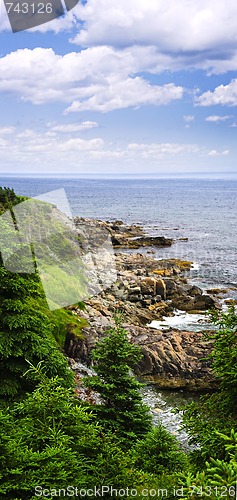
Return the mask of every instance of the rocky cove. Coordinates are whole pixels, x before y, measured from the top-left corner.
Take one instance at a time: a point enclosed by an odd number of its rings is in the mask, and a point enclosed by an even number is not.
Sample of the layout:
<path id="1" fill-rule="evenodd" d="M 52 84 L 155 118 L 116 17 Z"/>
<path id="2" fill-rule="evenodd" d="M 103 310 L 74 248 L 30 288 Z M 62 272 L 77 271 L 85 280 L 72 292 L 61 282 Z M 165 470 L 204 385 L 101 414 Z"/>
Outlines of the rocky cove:
<path id="1" fill-rule="evenodd" d="M 197 315 L 202 319 L 206 310 L 214 308 L 221 308 L 220 301 L 216 298 L 226 291 L 213 289 L 207 294 L 200 288 L 191 284 L 188 279 L 192 263 L 178 259 L 157 259 L 152 256 L 153 249 L 175 244 L 173 240 L 158 236 L 148 237 L 140 226 L 126 225 L 122 221 L 106 222 L 87 219 L 75 218 L 75 223 L 78 228 L 84 223 L 92 230 L 94 241 L 98 239 L 101 228 L 109 232 L 114 248 L 117 273 L 117 280 L 108 288 L 96 296 L 86 301 L 86 308 L 84 312 L 72 306 L 74 313 L 87 320 L 87 326 L 83 329 L 81 338 L 69 331 L 65 344 L 65 351 L 67 356 L 90 366 L 91 362 L 91 350 L 95 344 L 107 331 L 114 323 L 114 315 L 120 311 L 123 315 L 123 325 L 127 332 L 130 341 L 140 346 L 143 356 L 142 360 L 134 369 L 135 373 L 148 383 L 164 389 L 184 389 L 188 391 L 203 391 L 217 388 L 217 382 L 213 377 L 210 367 L 210 361 L 206 359 L 211 349 L 211 343 L 205 340 L 201 331 L 182 330 L 171 327 L 164 330 L 153 326 L 154 322 L 160 321 L 164 318 L 174 317 L 177 311 L 184 311 L 189 315 Z M 143 252 L 138 252 L 141 247 Z"/>

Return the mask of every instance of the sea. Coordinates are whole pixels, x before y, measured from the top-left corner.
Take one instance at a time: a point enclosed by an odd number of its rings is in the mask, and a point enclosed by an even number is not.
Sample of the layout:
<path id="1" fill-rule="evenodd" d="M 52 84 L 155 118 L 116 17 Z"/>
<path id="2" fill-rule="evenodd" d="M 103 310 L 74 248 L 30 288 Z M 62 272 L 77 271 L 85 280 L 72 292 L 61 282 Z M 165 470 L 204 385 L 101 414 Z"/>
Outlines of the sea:
<path id="1" fill-rule="evenodd" d="M 120 220 L 130 224 L 140 224 L 148 234 L 173 238 L 174 242 L 171 247 L 153 249 L 155 259 L 176 258 L 193 261 L 192 269 L 188 276 L 189 281 L 205 290 L 212 288 L 226 288 L 223 301 L 230 299 L 237 299 L 237 178 L 163 178 L 71 178 L 1 177 L 1 185 L 13 188 L 17 194 L 33 197 L 45 194 L 55 190 L 64 189 L 73 215 L 104 220 Z M 182 442 L 183 448 L 188 449 L 188 436 L 182 426 L 182 413 L 173 413 L 173 408 L 193 400 L 197 400 L 197 395 L 181 391 L 162 391 L 153 386 L 146 386 L 143 390 L 143 395 L 152 412 L 155 424 L 159 421 Z M 203 322 L 200 318 L 177 311 L 176 317 L 168 319 L 166 326 L 196 330 L 203 328 Z M 163 327 L 160 323 L 153 327 Z"/>
<path id="2" fill-rule="evenodd" d="M 64 189 L 73 215 L 104 220 L 121 220 L 130 224 L 141 224 L 149 235 L 160 235 L 173 238 L 174 242 L 172 246 L 155 250 L 155 257 L 160 259 L 173 257 L 193 261 L 193 266 L 191 277 L 195 283 L 206 289 L 213 287 L 230 288 L 229 293 L 230 297 L 237 294 L 237 272 L 236 268 L 237 246 L 237 177 L 229 179 L 207 178 L 152 178 L 147 179 L 135 178 L 108 178 L 71 178 L 1 177 L 1 185 L 14 188 L 16 193 L 32 197 L 60 189 Z"/>

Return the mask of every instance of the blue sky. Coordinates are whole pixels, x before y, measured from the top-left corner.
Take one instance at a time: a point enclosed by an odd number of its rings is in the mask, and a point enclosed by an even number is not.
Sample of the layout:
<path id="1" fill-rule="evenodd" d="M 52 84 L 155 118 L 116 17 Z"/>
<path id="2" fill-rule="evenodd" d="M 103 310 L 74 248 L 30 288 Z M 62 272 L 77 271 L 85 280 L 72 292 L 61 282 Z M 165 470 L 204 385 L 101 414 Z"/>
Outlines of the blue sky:
<path id="1" fill-rule="evenodd" d="M 0 35 L 1 39 L 0 62 L 0 167 L 2 174 L 66 174 L 70 175 L 93 174 L 138 174 L 143 175 L 209 173 L 237 173 L 237 3 L 233 0 L 178 0 L 119 0 L 89 0 L 79 4 L 65 16 L 28 31 L 13 34 L 10 29 L 4 6 L 0 3 Z"/>

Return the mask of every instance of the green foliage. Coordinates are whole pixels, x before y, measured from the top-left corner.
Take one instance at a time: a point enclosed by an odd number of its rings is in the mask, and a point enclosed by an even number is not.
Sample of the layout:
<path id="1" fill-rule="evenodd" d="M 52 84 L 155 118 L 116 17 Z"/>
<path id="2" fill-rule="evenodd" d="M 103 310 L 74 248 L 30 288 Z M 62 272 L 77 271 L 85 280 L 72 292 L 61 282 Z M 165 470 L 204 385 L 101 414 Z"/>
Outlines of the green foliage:
<path id="1" fill-rule="evenodd" d="M 237 434 L 232 428 L 230 436 L 217 432 L 219 439 L 223 441 L 226 450 L 227 456 L 226 460 L 215 459 L 210 457 L 209 461 L 206 462 L 204 470 L 194 475 L 190 473 L 180 483 L 184 485 L 185 497 L 187 498 L 191 497 L 197 500 L 201 496 L 219 500 L 224 497 L 228 499 L 236 498 L 237 490 L 237 484 L 236 480 L 237 476 Z"/>
<path id="2" fill-rule="evenodd" d="M 6 210 L 6 209 L 10 208 L 21 201 L 25 200 L 25 198 L 23 197 L 17 196 L 14 191 L 14 190 L 8 187 L 1 187 L 0 185 L 0 214 Z"/>
<path id="3" fill-rule="evenodd" d="M 199 467 L 203 467 L 206 461 L 211 456 L 215 459 L 226 460 L 226 451 L 223 440 L 221 440 L 217 431 L 228 434 L 232 428 L 237 429 L 236 425 L 237 403 L 237 366 L 236 362 L 237 356 L 237 317 L 235 312 L 234 305 L 231 305 L 226 313 L 215 311 L 211 313 L 212 322 L 219 327 L 217 331 L 205 333 L 206 340 L 213 342 L 213 348 L 210 357 L 212 360 L 212 369 L 214 374 L 220 382 L 220 388 L 214 393 L 202 396 L 198 404 L 194 403 L 187 406 L 184 415 L 184 422 L 187 430 L 191 437 L 191 443 L 197 443 L 201 446 L 191 454 L 192 461 Z"/>
<path id="4" fill-rule="evenodd" d="M 1 318 L 0 341 L 0 375 L 1 381 L 0 392 L 0 396 L 5 399 L 11 399 L 17 397 L 21 397 L 24 392 L 28 390 L 33 390 L 36 384 L 29 373 L 27 377 L 23 377 L 24 372 L 26 372 L 28 366 L 26 360 L 36 364 L 40 361 L 44 360 L 47 372 L 50 376 L 60 375 L 64 380 L 65 385 L 70 386 L 73 381 L 73 376 L 68 367 L 67 361 L 59 350 L 56 342 L 53 336 L 55 326 L 49 316 L 47 306 L 39 279 L 37 275 L 23 275 L 10 273 L 0 266 L 0 278 L 1 282 L 0 297 L 0 314 Z"/>
<path id="5" fill-rule="evenodd" d="M 221 395 L 219 402 L 223 411 L 235 415 L 237 412 L 237 366 L 236 362 L 237 358 L 237 317 L 234 304 L 229 307 L 227 314 L 226 313 L 215 311 L 211 313 L 211 316 L 214 324 L 218 326 L 218 331 L 213 332 L 206 335 L 206 338 L 213 341 L 214 345 L 212 352 L 210 356 L 212 360 L 212 368 L 217 377 L 220 379 Z"/>
<path id="6" fill-rule="evenodd" d="M 139 390 L 141 385 L 131 373 L 131 369 L 140 358 L 141 354 L 140 350 L 134 345 L 129 343 L 126 332 L 119 323 L 117 326 L 109 330 L 108 335 L 97 344 L 92 354 L 92 358 L 96 363 L 94 367 L 97 375 L 92 377 L 87 378 L 86 385 L 100 393 L 103 400 L 103 404 L 97 406 L 94 411 L 104 427 L 116 433 L 120 440 L 123 439 L 127 444 L 146 434 L 151 428 L 151 418 L 147 406 L 143 404 L 142 397 Z"/>
<path id="7" fill-rule="evenodd" d="M 181 450 L 179 445 L 175 438 L 161 425 L 159 425 L 151 430 L 144 438 L 136 443 L 131 452 L 131 456 L 135 467 L 147 472 L 159 475 L 165 473 L 163 472 L 170 473 L 177 471 L 184 470 L 187 466 L 187 458 L 184 452 Z"/>
<path id="8" fill-rule="evenodd" d="M 234 423 L 232 418 L 219 411 L 219 393 L 215 393 L 212 395 L 206 395 L 201 397 L 198 403 L 190 403 L 185 410 L 183 420 L 187 431 L 190 437 L 190 444 L 199 445 L 190 455 L 190 459 L 195 466 L 200 468 L 204 467 L 206 461 L 211 456 L 215 458 L 226 459 L 226 452 L 224 442 L 219 437 L 218 433 L 215 432 L 216 429 L 224 433 L 229 433 Z"/>
<path id="9" fill-rule="evenodd" d="M 118 487 L 125 485 L 131 488 L 135 484 L 144 480 L 144 476 L 131 468 L 130 463 L 130 457 L 121 450 L 118 445 L 102 432 L 102 430 L 82 405 L 72 390 L 63 387 L 59 378 L 49 379 L 40 365 L 29 369 L 34 377 L 39 379 L 38 388 L 23 401 L 15 405 L 7 412 L 0 412 L 1 431 L 0 438 L 0 490 L 1 498 L 13 499 L 18 498 L 24 500 L 35 498 L 33 494 L 35 487 L 39 485 L 45 488 L 65 488 L 70 484 L 80 486 L 80 488 L 92 488 L 96 486 L 107 485 Z"/>
<path id="10" fill-rule="evenodd" d="M 73 382 L 73 375 L 69 370 L 67 362 L 59 348 L 63 349 L 67 333 L 71 332 L 82 338 L 82 329 L 86 324 L 85 320 L 79 318 L 71 311 L 62 309 L 54 311 L 49 310 L 38 274 L 16 273 L 9 272 L 4 266 L 0 255 L 0 317 L 1 321 L 0 332 L 0 376 L 1 380 L 0 393 L 0 398 L 6 401 L 23 396 L 26 391 L 33 390 L 35 386 L 35 381 L 31 379 L 31 373 L 24 377 L 22 376 L 27 369 L 27 360 L 34 364 L 36 364 L 43 359 L 49 376 L 61 376 L 66 386 L 70 386 Z M 24 199 L 15 195 L 14 191 L 7 188 L 0 188 L 0 202 L 2 208 L 9 209 Z M 14 227 L 8 226 L 6 222 L 1 221 L 1 242 L 3 246 L 7 240 L 14 241 L 15 231 Z M 22 244 L 15 240 L 14 246 L 9 248 L 9 258 L 13 258 L 15 265 L 18 254 L 21 260 Z M 77 306 L 82 308 L 82 302 Z"/>
<path id="11" fill-rule="evenodd" d="M 38 498 L 35 494 L 35 487 L 39 485 L 44 488 L 65 489 L 71 484 L 86 489 L 106 485 L 116 488 L 136 488 L 141 498 L 145 489 L 167 488 L 170 492 L 176 480 L 175 474 L 169 473 L 186 467 L 186 461 L 175 440 L 162 428 L 151 430 L 151 417 L 147 408 L 144 404 L 139 390 L 141 386 L 131 374 L 131 370 L 141 357 L 139 349 L 128 342 L 126 333 L 119 322 L 97 346 L 93 355 L 96 366 L 97 375 L 88 380 L 88 385 L 102 395 L 103 404 L 91 407 L 80 401 L 74 390 L 73 375 L 59 347 L 63 348 L 67 332 L 83 338 L 82 329 L 87 323 L 70 310 L 62 309 L 53 311 L 49 310 L 38 274 L 11 273 L 6 270 L 0 258 L 0 314 L 1 318 L 0 337 L 0 369 L 2 408 L 0 412 L 0 498 L 8 500 L 30 500 Z M 3 245 L 6 237 L 10 238 L 17 227 L 12 207 L 24 199 L 15 195 L 14 191 L 8 188 L 0 188 L 0 211 L 10 210 L 15 226 L 11 227 L 3 222 L 1 236 Z M 73 247 L 64 239 L 61 244 L 53 234 L 49 243 L 59 256 L 67 261 L 68 255 L 73 256 Z M 15 240 L 14 246 L 9 248 L 9 258 L 22 260 L 22 246 Z M 39 213 L 35 231 L 43 231 L 43 213 Z M 62 276 L 58 275 L 51 285 L 55 287 Z M 124 450 L 134 444 L 132 452 Z M 78 303 L 76 307 L 83 308 L 83 303 Z M 155 497 L 148 494 L 146 498 Z M 108 498 L 116 498 L 115 494 Z"/>
<path id="12" fill-rule="evenodd" d="M 63 349 L 65 344 L 66 336 L 68 333 L 72 333 L 79 338 L 83 339 L 84 335 L 82 331 L 87 325 L 88 327 L 88 322 L 84 318 L 80 318 L 78 315 L 67 309 L 59 309 L 51 311 L 47 308 L 46 313 L 53 327 L 52 332 L 54 338 L 59 346 Z"/>

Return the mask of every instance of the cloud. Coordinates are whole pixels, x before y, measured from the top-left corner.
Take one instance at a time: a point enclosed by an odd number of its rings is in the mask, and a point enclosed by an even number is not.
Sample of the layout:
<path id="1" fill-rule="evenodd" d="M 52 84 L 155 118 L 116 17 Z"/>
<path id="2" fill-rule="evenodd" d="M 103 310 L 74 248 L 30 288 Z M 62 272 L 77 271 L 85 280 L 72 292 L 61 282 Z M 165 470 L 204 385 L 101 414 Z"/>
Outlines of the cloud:
<path id="1" fill-rule="evenodd" d="M 32 50 L 28 49 L 20 49 L 0 58 L 0 92 L 8 92 L 18 94 L 23 101 L 29 101 L 35 104 L 41 104 L 49 102 L 61 102 L 70 103 L 66 112 L 92 110 L 104 112 L 131 106 L 135 107 L 149 104 L 162 105 L 182 98 L 183 88 L 170 83 L 162 86 L 152 85 L 147 80 L 135 74 L 141 69 L 138 62 L 130 50 L 118 51 L 109 47 L 93 47 L 78 53 L 72 52 L 62 56 L 54 53 L 53 49 L 36 48 Z"/>
<path id="2" fill-rule="evenodd" d="M 183 91 L 182 87 L 176 86 L 173 84 L 167 84 L 163 86 L 152 86 L 141 77 L 129 78 L 123 81 L 118 80 L 116 76 L 112 78 L 108 80 L 108 84 L 105 88 L 86 100 L 82 101 L 75 101 L 65 110 L 65 114 L 75 112 L 92 110 L 96 111 L 105 112 L 130 107 L 138 107 L 142 105 L 163 105 L 168 104 L 174 100 L 182 99 Z"/>
<path id="3" fill-rule="evenodd" d="M 205 118 L 205 121 L 210 122 L 216 123 L 220 123 L 220 122 L 228 120 L 234 117 L 231 115 L 220 116 L 218 115 L 210 115 Z"/>
<path id="4" fill-rule="evenodd" d="M 228 156 L 230 151 L 228 149 L 224 150 L 221 152 L 219 152 L 215 149 L 208 151 L 208 156 L 211 157 L 224 156 Z"/>
<path id="5" fill-rule="evenodd" d="M 98 122 L 86 121 L 85 122 L 75 123 L 64 124 L 51 126 L 51 124 L 49 124 L 51 131 L 55 132 L 68 133 L 75 133 L 83 131 L 92 129 L 93 128 L 98 127 Z"/>
<path id="6" fill-rule="evenodd" d="M 175 52 L 182 51 L 208 50 L 217 46 L 222 47 L 224 42 L 232 47 L 234 41 L 237 41 L 236 23 L 237 7 L 235 0 L 229 0 L 226 5 L 220 0 L 179 0 L 166 0 L 166 2 L 134 0 L 89 0 L 85 5 L 80 3 L 77 14 L 85 25 L 76 38 L 77 43 L 86 46 L 98 44 L 102 45 L 127 46 L 135 44 L 148 45 L 156 45 L 161 49 Z"/>
<path id="7" fill-rule="evenodd" d="M 185 122 L 186 123 L 185 128 L 190 128 L 190 123 L 191 123 L 195 120 L 195 116 L 193 115 L 184 115 L 183 118 Z"/>
<path id="8" fill-rule="evenodd" d="M 43 32 L 52 31 L 56 33 L 63 31 L 67 33 L 75 33 L 72 37 L 71 41 L 83 48 L 105 46 L 113 48 L 123 53 L 123 49 L 130 49 L 138 62 L 140 58 L 145 70 L 146 65 L 152 73 L 168 70 L 173 71 L 190 68 L 202 69 L 210 73 L 223 73 L 230 70 L 237 70 L 237 5 L 235 0 L 229 0 L 225 3 L 221 0 L 169 0 L 165 2 L 154 0 L 119 0 L 87 0 L 87 2 L 79 2 L 77 6 L 64 16 L 30 30 Z M 0 29 L 10 29 L 2 0 L 0 0 L 2 8 L 2 14 L 0 24 Z"/>
<path id="9" fill-rule="evenodd" d="M 195 116 L 193 115 L 184 115 L 183 118 L 185 122 L 189 123 L 195 120 Z"/>
<path id="10" fill-rule="evenodd" d="M 232 106 L 237 106 L 237 79 L 233 79 L 228 85 L 221 85 L 217 87 L 213 92 L 209 91 L 205 92 L 200 96 L 196 99 L 196 103 L 201 106 L 223 105 Z"/>
<path id="11" fill-rule="evenodd" d="M 186 161 L 193 164 L 201 158 L 218 155 L 210 150 L 196 144 L 188 143 L 161 142 L 141 143 L 128 141 L 119 145 L 116 141 L 107 142 L 101 137 L 95 137 L 87 140 L 80 137 L 67 137 L 59 131 L 52 132 L 47 125 L 43 131 L 39 132 L 33 129 L 15 130 L 14 135 L 6 135 L 5 138 L 0 138 L 0 160 L 9 171 L 16 171 L 16 164 L 22 171 L 55 172 L 65 172 L 65 164 L 70 171 L 88 171 L 92 168 L 97 168 L 100 172 L 102 161 L 104 170 L 110 171 L 111 165 L 115 166 L 118 172 L 127 166 L 137 170 L 150 167 L 154 168 L 159 165 L 162 170 L 171 165 L 182 164 Z"/>
<path id="12" fill-rule="evenodd" d="M 237 36 L 237 5 L 235 0 L 228 0 L 227 4 L 219 0 L 178 0 L 167 0 L 163 2 L 155 0 L 144 2 L 144 0 L 88 0 L 85 4 L 79 3 L 75 15 L 84 23 L 82 28 L 80 24 L 79 33 L 71 40 L 82 47 L 99 46 L 107 45 L 118 48 L 131 47 L 149 47 L 152 52 L 154 68 L 159 67 L 172 70 L 190 67 L 200 68 L 212 72 L 220 73 L 233 69 L 237 69 L 237 52 L 236 48 Z"/>
<path id="13" fill-rule="evenodd" d="M 0 135 L 5 135 L 12 134 L 14 132 L 15 128 L 16 127 L 0 127 Z"/>
<path id="14" fill-rule="evenodd" d="M 158 157 L 162 158 L 167 155 L 178 155 L 186 153 L 192 153 L 196 154 L 201 150 L 197 145 L 191 144 L 164 143 L 140 144 L 132 143 L 128 145 L 127 151 L 131 153 L 137 153 L 143 158 L 147 158 L 152 157 L 156 158 Z"/>

